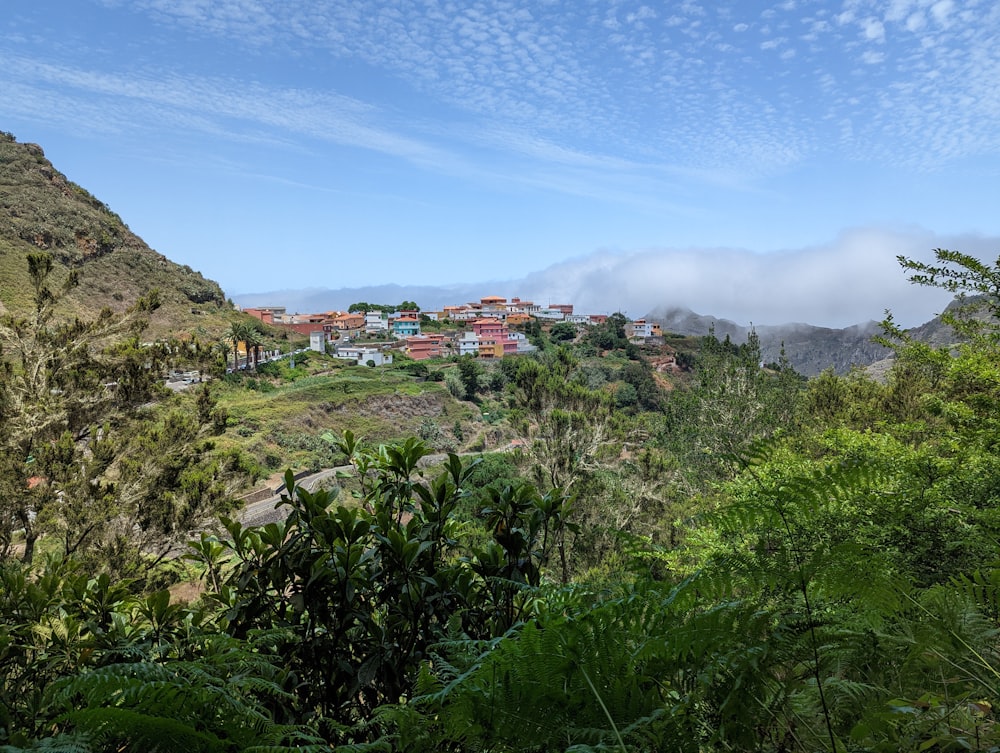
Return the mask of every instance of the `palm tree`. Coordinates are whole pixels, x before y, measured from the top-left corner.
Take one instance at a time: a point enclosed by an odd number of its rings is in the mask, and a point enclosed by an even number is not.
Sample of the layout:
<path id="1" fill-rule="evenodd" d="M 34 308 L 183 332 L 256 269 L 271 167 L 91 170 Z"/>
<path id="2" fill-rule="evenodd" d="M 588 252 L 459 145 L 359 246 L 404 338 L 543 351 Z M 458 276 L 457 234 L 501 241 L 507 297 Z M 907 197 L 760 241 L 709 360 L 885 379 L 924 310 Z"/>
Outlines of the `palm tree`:
<path id="1" fill-rule="evenodd" d="M 232 323 L 225 337 L 231 345 L 234 358 L 233 372 L 239 370 L 239 344 L 246 341 L 248 337 L 249 326 L 247 322 L 242 321 L 238 321 Z"/>
<path id="2" fill-rule="evenodd" d="M 253 358 L 253 369 L 256 370 L 259 358 L 260 347 L 263 345 L 263 333 L 257 323 L 247 323 L 244 339 L 248 354 L 248 359 L 252 348 Z"/>

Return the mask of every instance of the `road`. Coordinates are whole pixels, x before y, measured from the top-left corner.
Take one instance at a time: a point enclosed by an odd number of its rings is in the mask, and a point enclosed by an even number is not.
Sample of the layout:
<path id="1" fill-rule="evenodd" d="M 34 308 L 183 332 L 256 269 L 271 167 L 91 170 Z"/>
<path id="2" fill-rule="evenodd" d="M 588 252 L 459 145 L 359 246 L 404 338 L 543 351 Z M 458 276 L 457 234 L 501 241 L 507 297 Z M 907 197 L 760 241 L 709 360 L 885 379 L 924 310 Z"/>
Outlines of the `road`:
<path id="1" fill-rule="evenodd" d="M 287 512 L 287 507 L 276 508 L 283 495 L 279 493 L 265 499 L 246 505 L 237 517 L 246 526 L 258 526 L 285 519 Z M 348 465 L 328 469 L 324 469 L 300 479 L 295 483 L 310 492 L 316 490 L 323 481 L 333 478 L 340 472 L 349 473 L 353 472 L 353 467 Z"/>
<path id="2" fill-rule="evenodd" d="M 279 493 L 265 499 L 246 505 L 236 518 L 246 526 L 259 526 L 282 520 L 287 516 L 287 507 L 277 507 L 282 495 Z M 354 468 L 350 464 L 327 469 L 323 469 L 298 480 L 297 485 L 311 492 L 317 489 L 322 482 L 336 477 L 338 473 L 354 474 Z M 423 457 L 418 465 L 422 468 L 433 467 L 444 462 L 449 456 L 445 453 L 436 453 Z M 482 453 L 460 453 L 460 457 L 477 456 Z"/>

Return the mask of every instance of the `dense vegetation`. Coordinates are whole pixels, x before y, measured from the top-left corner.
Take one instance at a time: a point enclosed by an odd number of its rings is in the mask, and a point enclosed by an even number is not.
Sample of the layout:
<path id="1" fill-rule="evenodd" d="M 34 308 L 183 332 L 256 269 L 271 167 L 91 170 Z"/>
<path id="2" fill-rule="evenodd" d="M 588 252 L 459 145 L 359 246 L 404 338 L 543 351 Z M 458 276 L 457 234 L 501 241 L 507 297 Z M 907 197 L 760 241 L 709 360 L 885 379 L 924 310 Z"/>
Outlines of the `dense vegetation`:
<path id="1" fill-rule="evenodd" d="M 443 432 L 369 445 L 347 431 L 325 441 L 330 461 L 350 467 L 338 490 L 307 491 L 288 474 L 283 520 L 256 529 L 224 516 L 220 528 L 199 533 L 181 560 L 203 589 L 196 601 L 178 602 L 151 577 L 126 578 L 59 546 L 28 565 L 8 555 L 0 567 L 0 750 L 408 751 L 935 751 L 997 749 L 1000 505 L 1000 343 L 996 319 L 969 317 L 958 307 L 950 318 L 962 341 L 944 349 L 913 342 L 887 318 L 884 337 L 897 359 L 883 382 L 859 372 L 801 380 L 783 361 L 762 367 L 755 337 L 740 345 L 710 336 L 673 360 L 690 370 L 668 381 L 652 367 L 651 354 L 626 340 L 618 318 L 585 333 L 556 328 L 535 358 L 432 363 L 420 377 L 479 409 Z M 958 253 L 939 251 L 935 265 L 901 260 L 916 282 L 970 293 L 996 314 L 1000 270 Z M 495 430 L 509 453 L 451 455 L 433 471 L 423 464 L 444 434 L 467 447 Z M 79 429 L 60 445 L 88 480 L 113 478 L 90 470 L 101 442 Z M 253 411 L 232 422 L 209 397 L 192 397 L 219 447 Z M 234 378 L 225 404 L 238 405 L 237 388 L 254 395 L 282 394 L 285 378 L 276 372 L 251 390 Z M 143 417 L 120 403 L 104 437 Z M 14 394 L 4 390 L 0 422 L 10 432 Z M 5 490 L 7 501 L 24 498 L 27 470 Z M 184 505 L 176 492 L 159 496 L 162 511 Z M 4 384 L 16 384 L 23 367 L 11 362 Z M 223 490 L 203 485 L 204 499 L 225 498 Z M 290 381 L 316 390 L 320 376 Z M 106 467 L 127 467 L 125 448 Z M 70 414 L 67 388 L 54 406 Z"/>

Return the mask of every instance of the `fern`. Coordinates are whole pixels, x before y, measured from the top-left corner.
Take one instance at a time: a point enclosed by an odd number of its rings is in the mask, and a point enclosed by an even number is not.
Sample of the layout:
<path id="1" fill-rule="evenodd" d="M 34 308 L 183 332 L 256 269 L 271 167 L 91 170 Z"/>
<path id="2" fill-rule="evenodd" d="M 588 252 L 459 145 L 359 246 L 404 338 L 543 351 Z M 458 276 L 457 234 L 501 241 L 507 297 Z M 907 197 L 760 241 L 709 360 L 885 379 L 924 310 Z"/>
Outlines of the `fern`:
<path id="1" fill-rule="evenodd" d="M 89 736 L 77 733 L 70 734 L 61 734 L 35 741 L 23 747 L 12 745 L 0 746 L 0 753 L 94 753 Z"/>
<path id="2" fill-rule="evenodd" d="M 277 743 L 293 730 L 275 722 L 270 711 L 293 697 L 279 685 L 275 668 L 265 656 L 231 645 L 221 650 L 215 645 L 224 641 L 209 641 L 207 653 L 197 661 L 147 662 L 108 665 L 56 681 L 49 689 L 47 696 L 51 708 L 65 710 L 55 718 L 59 728 L 81 731 L 98 741 L 111 741 L 135 750 L 240 750 L 254 743 Z"/>

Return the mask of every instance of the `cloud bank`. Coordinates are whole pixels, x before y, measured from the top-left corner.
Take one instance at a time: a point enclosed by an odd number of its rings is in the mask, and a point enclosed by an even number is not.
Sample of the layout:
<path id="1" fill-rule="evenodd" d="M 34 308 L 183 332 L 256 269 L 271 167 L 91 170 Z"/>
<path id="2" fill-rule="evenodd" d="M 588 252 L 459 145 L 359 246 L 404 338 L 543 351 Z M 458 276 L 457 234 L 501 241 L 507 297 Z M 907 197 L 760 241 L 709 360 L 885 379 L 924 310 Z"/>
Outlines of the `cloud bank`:
<path id="1" fill-rule="evenodd" d="M 933 318 L 952 298 L 946 291 L 912 285 L 896 260 L 897 255 L 930 262 L 935 248 L 951 248 L 992 262 L 1000 252 L 1000 238 L 968 235 L 945 236 L 919 230 L 905 231 L 869 228 L 846 231 L 829 244 L 763 254 L 732 248 L 651 249 L 625 253 L 606 251 L 556 264 L 517 283 L 519 294 L 541 303 L 573 302 L 579 312 L 604 313 L 621 310 L 634 319 L 661 307 L 687 307 L 699 313 L 759 325 L 801 322 L 819 326 L 842 327 L 882 319 L 887 308 L 901 326 L 914 326 Z"/>

